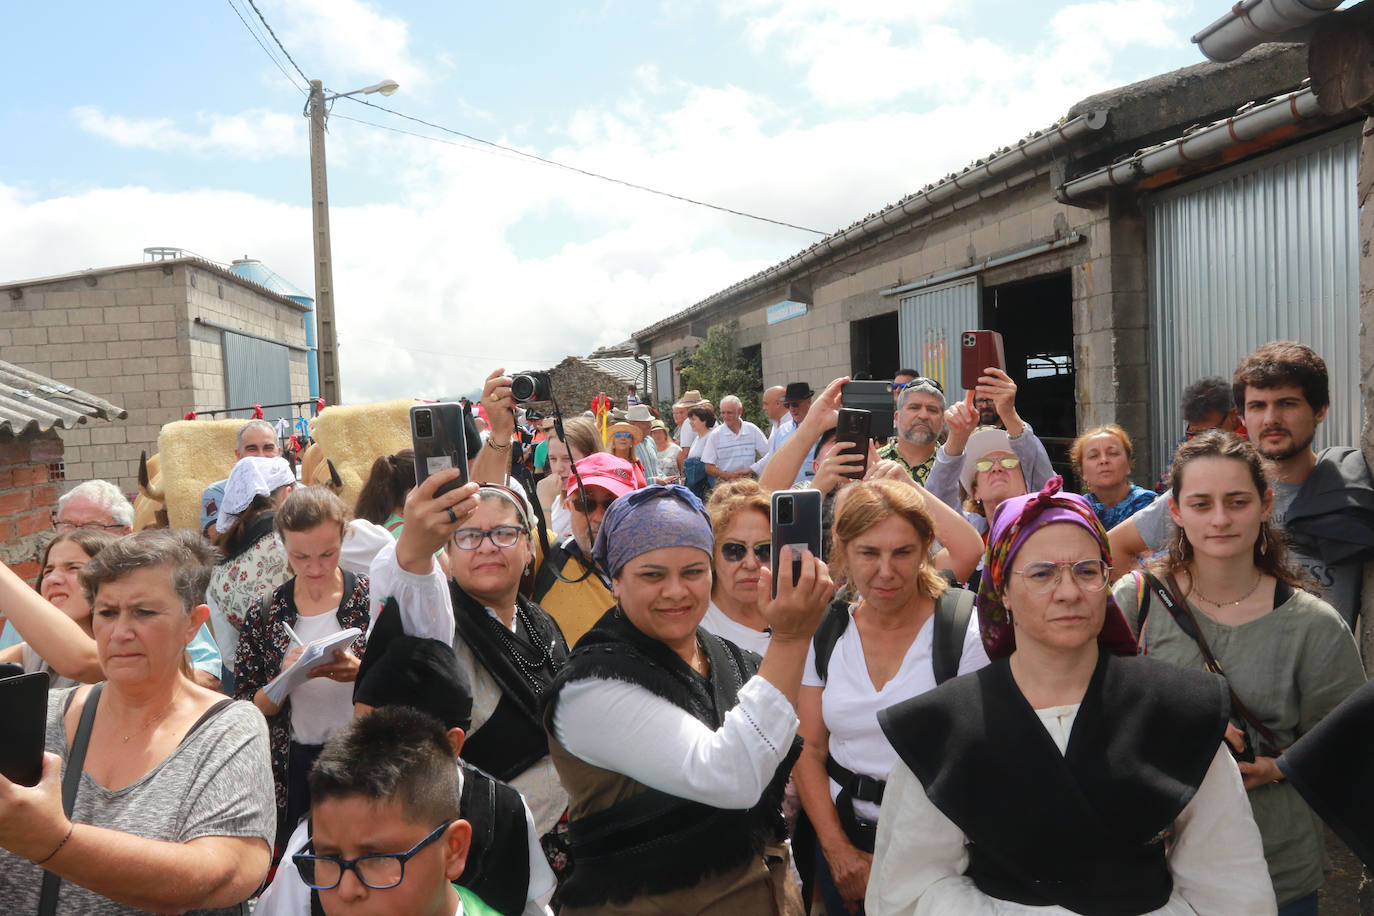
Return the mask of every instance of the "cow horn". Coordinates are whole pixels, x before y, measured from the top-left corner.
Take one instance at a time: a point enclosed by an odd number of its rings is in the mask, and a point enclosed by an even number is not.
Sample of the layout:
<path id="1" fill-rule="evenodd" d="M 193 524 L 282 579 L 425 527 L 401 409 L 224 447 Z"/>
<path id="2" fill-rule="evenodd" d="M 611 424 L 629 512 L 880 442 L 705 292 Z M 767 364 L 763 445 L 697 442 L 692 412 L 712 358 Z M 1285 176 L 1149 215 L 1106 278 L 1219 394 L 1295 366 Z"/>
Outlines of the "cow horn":
<path id="1" fill-rule="evenodd" d="M 150 479 L 147 466 L 148 458 L 146 450 L 141 452 L 138 473 L 138 481 L 141 494 L 152 500 L 160 502 L 165 502 L 165 492 L 160 488 L 155 489 Z"/>
<path id="2" fill-rule="evenodd" d="M 337 494 L 341 492 L 344 488 L 344 484 L 331 459 L 326 459 L 330 475 L 330 482 L 327 487 Z"/>

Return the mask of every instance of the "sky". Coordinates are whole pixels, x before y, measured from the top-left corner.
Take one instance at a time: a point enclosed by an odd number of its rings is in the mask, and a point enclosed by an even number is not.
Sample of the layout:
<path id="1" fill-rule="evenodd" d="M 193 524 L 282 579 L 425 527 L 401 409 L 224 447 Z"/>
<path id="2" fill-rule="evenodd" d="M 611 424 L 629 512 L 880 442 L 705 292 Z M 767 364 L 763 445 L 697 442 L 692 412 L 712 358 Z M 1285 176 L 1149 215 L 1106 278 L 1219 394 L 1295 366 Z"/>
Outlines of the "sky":
<path id="1" fill-rule="evenodd" d="M 804 228 L 789 228 L 657 196 L 540 163 L 343 99 L 334 101 L 326 138 L 341 388 L 347 403 L 469 392 L 493 369 L 544 368 L 615 342 L 811 245 L 829 233 L 1057 119 L 1088 95 L 1203 60 L 1188 38 L 1227 9 L 1224 0 L 619 0 L 494 4 L 455 0 L 252 0 L 301 71 L 339 93 L 393 78 L 401 88 L 389 98 L 365 97 L 404 114 L 539 157 Z M 0 282 L 138 262 L 145 247 L 170 246 L 219 262 L 255 257 L 309 294 L 314 289 L 305 83 L 272 40 L 249 1 L 84 3 L 0 3 L 11 88 L 0 121 Z"/>

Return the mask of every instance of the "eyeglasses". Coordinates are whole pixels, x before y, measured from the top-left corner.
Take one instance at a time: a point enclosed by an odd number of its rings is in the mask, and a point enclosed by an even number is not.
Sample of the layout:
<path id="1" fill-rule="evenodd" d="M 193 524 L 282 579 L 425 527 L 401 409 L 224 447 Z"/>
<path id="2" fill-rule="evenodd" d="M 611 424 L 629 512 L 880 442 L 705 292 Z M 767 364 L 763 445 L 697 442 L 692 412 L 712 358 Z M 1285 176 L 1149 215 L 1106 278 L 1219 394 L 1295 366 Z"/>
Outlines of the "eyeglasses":
<path id="1" fill-rule="evenodd" d="M 905 382 L 899 382 L 893 381 L 889 386 L 889 390 L 894 393 L 902 390 L 906 387 L 916 385 L 929 385 L 944 395 L 944 390 L 942 384 L 936 379 L 925 377 L 917 377 Z"/>
<path id="2" fill-rule="evenodd" d="M 747 545 L 739 542 L 727 542 L 720 544 L 720 551 L 725 560 L 732 563 L 737 563 L 744 560 L 749 549 Z M 752 552 L 759 563 L 771 563 L 772 554 L 771 543 L 765 542 L 753 545 Z"/>
<path id="3" fill-rule="evenodd" d="M 1050 591 L 1061 583 L 1064 569 L 1070 570 L 1075 584 L 1085 591 L 1097 592 L 1105 587 L 1109 568 L 1107 563 L 1099 558 L 1072 562 L 1036 562 L 1027 564 L 1025 568 L 1014 573 L 1021 576 L 1029 589 L 1034 592 L 1045 593 Z"/>
<path id="4" fill-rule="evenodd" d="M 80 529 L 95 530 L 122 530 L 125 526 L 117 524 L 102 524 L 94 522 L 89 522 L 80 524 L 58 521 L 55 526 L 56 531 L 64 533 Z"/>
<path id="5" fill-rule="evenodd" d="M 345 871 L 352 871 L 359 881 L 368 888 L 382 890 L 396 887 L 403 882 L 405 863 L 427 846 L 439 839 L 453 822 L 445 821 L 408 851 L 400 854 L 374 854 L 351 859 L 300 853 L 292 857 L 302 881 L 309 887 L 316 890 L 331 890 L 339 885 Z"/>
<path id="6" fill-rule="evenodd" d="M 591 513 L 598 509 L 607 510 L 615 500 L 614 498 L 602 500 L 598 500 L 581 497 L 574 497 L 568 502 L 573 511 Z"/>
<path id="7" fill-rule="evenodd" d="M 627 432 L 615 432 L 612 437 L 619 439 L 623 438 L 626 439 L 632 438 L 632 434 Z"/>
<path id="8" fill-rule="evenodd" d="M 495 547 L 503 549 L 509 548 L 515 545 L 524 529 L 513 525 L 506 525 L 487 530 L 472 528 L 459 529 L 453 535 L 453 542 L 462 550 L 470 551 L 478 549 L 484 539 L 489 539 Z"/>
<path id="9" fill-rule="evenodd" d="M 997 459 L 989 458 L 982 458 L 977 460 L 974 465 L 977 471 L 982 472 L 992 470 L 996 465 L 1009 470 L 1017 468 L 1020 463 L 1020 459 L 1015 456 L 1003 456 Z"/>

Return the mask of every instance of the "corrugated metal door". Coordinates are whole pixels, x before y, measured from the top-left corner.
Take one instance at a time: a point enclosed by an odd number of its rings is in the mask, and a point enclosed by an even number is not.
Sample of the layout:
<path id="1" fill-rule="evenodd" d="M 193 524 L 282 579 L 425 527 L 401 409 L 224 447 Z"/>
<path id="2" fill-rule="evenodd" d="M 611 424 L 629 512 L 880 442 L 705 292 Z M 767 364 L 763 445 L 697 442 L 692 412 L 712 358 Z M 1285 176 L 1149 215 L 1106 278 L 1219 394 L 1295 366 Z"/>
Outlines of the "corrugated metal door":
<path id="1" fill-rule="evenodd" d="M 1190 382 L 1210 374 L 1230 379 L 1240 358 L 1265 342 L 1287 338 L 1312 346 L 1327 362 L 1332 404 L 1314 445 L 1359 444 L 1363 404 L 1359 389 L 1359 224 L 1357 197 L 1360 133 L 1355 128 L 1338 130 L 1280 152 L 1158 195 L 1147 204 L 1152 340 L 1152 421 L 1157 475 L 1182 434 L 1181 393 Z"/>
<path id="2" fill-rule="evenodd" d="M 959 334 L 963 331 L 981 327 L 979 320 L 981 293 L 980 279 L 976 276 L 944 285 L 917 291 L 900 299 L 898 312 L 901 366 L 918 369 L 926 376 L 940 381 L 945 391 L 957 394 L 959 378 Z"/>
<path id="3" fill-rule="evenodd" d="M 282 404 L 291 401 L 289 350 L 285 346 L 225 331 L 223 335 L 223 350 L 226 379 L 227 406 L 231 408 L 248 407 L 240 416 L 250 416 L 252 405 Z M 264 418 L 295 417 L 295 409 L 287 408 L 264 409 Z"/>
<path id="4" fill-rule="evenodd" d="M 666 402 L 671 403 L 675 397 L 674 384 L 673 361 L 671 357 L 658 360 L 653 364 L 655 385 L 653 396 L 659 402 Z"/>

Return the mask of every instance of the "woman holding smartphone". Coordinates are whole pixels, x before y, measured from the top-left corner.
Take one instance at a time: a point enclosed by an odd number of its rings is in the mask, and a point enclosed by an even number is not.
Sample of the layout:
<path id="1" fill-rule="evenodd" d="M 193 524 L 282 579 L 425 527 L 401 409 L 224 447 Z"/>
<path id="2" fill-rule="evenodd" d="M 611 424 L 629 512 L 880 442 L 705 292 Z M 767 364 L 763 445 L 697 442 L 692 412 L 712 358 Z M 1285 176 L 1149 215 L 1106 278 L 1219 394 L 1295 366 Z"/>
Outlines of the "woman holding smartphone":
<path id="1" fill-rule="evenodd" d="M 575 869 L 561 889 L 563 916 L 594 914 L 801 914 L 803 908 L 788 866 L 780 799 L 794 755 L 795 700 L 809 637 L 834 587 L 819 559 L 804 552 L 798 584 L 785 575 L 773 599 L 767 567 L 761 574 L 759 608 L 773 631 L 762 661 L 699 627 L 710 601 L 713 536 L 703 505 L 684 487 L 651 486 L 619 497 L 607 511 L 594 544 L 597 561 L 612 577 L 617 603 L 578 644 L 551 689 L 545 717 L 551 753 L 570 795 L 569 816 Z M 792 567 L 790 546 L 779 557 L 779 566 Z"/>

